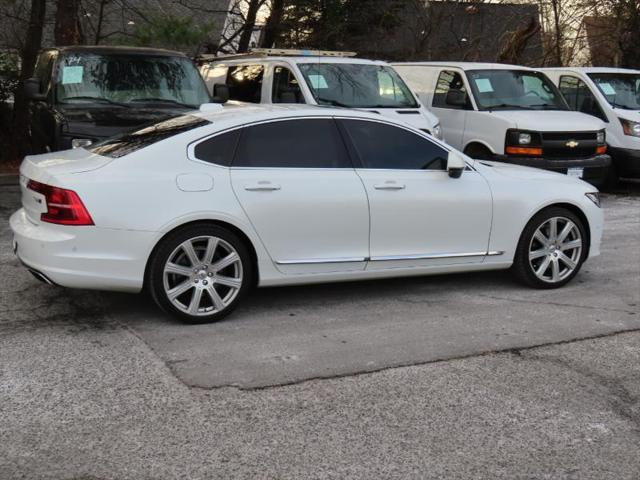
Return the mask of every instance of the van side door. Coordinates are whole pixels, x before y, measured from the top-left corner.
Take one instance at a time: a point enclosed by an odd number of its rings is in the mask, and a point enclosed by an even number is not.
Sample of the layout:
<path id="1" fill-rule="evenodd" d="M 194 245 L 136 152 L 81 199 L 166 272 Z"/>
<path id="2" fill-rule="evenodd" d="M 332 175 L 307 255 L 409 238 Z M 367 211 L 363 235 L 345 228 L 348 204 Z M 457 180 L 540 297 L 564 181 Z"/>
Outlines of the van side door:
<path id="1" fill-rule="evenodd" d="M 606 115 L 601 107 L 597 98 L 586 83 L 576 76 L 567 74 L 560 75 L 558 85 L 559 89 L 572 110 L 579 111 L 599 118 L 605 122 L 608 122 Z"/>

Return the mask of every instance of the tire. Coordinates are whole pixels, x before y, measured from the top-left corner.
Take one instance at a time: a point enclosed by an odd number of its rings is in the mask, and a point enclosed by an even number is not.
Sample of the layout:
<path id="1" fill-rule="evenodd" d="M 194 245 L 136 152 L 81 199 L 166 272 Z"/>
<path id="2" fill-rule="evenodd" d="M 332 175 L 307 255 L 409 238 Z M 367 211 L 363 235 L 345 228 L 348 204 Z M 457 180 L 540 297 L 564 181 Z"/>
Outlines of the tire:
<path id="1" fill-rule="evenodd" d="M 619 185 L 619 176 L 615 164 L 612 162 L 607 171 L 606 176 L 602 185 L 602 190 L 606 192 L 610 192 L 615 190 Z"/>
<path id="2" fill-rule="evenodd" d="M 490 161 L 494 159 L 494 155 L 490 150 L 483 146 L 477 144 L 466 147 L 464 154 L 475 160 L 488 160 Z"/>
<path id="3" fill-rule="evenodd" d="M 520 237 L 511 269 L 517 279 L 525 284 L 535 288 L 548 289 L 561 287 L 570 281 L 579 271 L 585 259 L 588 245 L 585 225 L 579 217 L 569 210 L 559 207 L 551 207 L 538 212 L 526 225 Z M 554 239 L 552 230 L 554 221 L 556 226 L 556 235 Z"/>
<path id="4" fill-rule="evenodd" d="M 186 323 L 193 324 L 209 323 L 221 320 L 236 308 L 253 284 L 254 269 L 248 247 L 234 232 L 218 225 L 196 224 L 181 229 L 171 233 L 161 241 L 151 257 L 148 271 L 147 286 L 152 298 L 161 309 Z"/>

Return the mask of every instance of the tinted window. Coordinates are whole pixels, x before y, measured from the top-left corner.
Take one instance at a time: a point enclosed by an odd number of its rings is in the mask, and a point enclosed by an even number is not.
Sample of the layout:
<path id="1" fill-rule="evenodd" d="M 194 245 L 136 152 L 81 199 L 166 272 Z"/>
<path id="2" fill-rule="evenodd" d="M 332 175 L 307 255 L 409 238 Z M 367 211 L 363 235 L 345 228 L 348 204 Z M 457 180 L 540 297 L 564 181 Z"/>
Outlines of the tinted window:
<path id="1" fill-rule="evenodd" d="M 560 79 L 559 89 L 572 110 L 583 112 L 600 118 L 606 121 L 606 117 L 600 108 L 597 100 L 587 85 L 582 81 L 576 77 L 570 76 L 562 76 Z"/>
<path id="2" fill-rule="evenodd" d="M 606 73 L 589 73 L 588 75 L 606 99 L 613 107 L 631 110 L 640 110 L 640 74 L 628 73 Z"/>
<path id="3" fill-rule="evenodd" d="M 288 68 L 278 66 L 274 68 L 272 92 L 272 103 L 305 103 L 297 80 L 293 74 Z"/>
<path id="4" fill-rule="evenodd" d="M 197 159 L 224 166 L 230 166 L 233 159 L 240 134 L 240 130 L 235 130 L 230 132 L 221 134 L 201 142 L 194 147 L 194 154 Z"/>
<path id="5" fill-rule="evenodd" d="M 446 170 L 448 152 L 433 142 L 404 129 L 393 126 L 375 122 L 352 120 L 344 120 L 343 123 L 355 147 L 364 168 L 384 169 Z"/>
<path id="6" fill-rule="evenodd" d="M 453 71 L 442 71 L 439 76 L 432 103 L 434 107 L 458 109 L 468 109 L 470 105 L 466 88 L 462 77 L 460 73 Z"/>
<path id="7" fill-rule="evenodd" d="M 344 144 L 334 121 L 330 119 L 310 119 L 273 122 L 244 128 L 233 166 L 250 167 L 280 167 L 303 168 L 344 168 L 351 167 Z"/>
<path id="8" fill-rule="evenodd" d="M 229 88 L 230 99 L 244 102 L 257 103 L 261 103 L 261 96 L 262 84 L 264 73 L 264 69 L 262 65 L 243 65 L 239 66 L 233 66 L 229 67 L 226 82 Z"/>
<path id="9" fill-rule="evenodd" d="M 207 120 L 197 117 L 189 115 L 184 115 L 173 118 L 135 131 L 122 134 L 94 144 L 86 149 L 96 154 L 113 158 L 118 158 L 163 140 L 179 134 L 212 123 Z"/>

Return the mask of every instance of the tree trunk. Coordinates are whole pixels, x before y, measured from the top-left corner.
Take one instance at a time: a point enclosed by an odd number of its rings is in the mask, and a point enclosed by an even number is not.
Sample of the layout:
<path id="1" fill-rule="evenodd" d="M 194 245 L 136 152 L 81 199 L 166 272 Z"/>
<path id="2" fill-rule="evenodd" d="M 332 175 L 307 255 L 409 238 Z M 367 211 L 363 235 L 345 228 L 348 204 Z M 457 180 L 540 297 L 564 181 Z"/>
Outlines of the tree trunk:
<path id="1" fill-rule="evenodd" d="M 238 47 L 238 53 L 243 53 L 248 51 L 255 24 L 258 11 L 261 5 L 261 0 L 249 0 L 249 6 L 247 11 L 246 18 L 241 36 L 240 37 Z"/>
<path id="2" fill-rule="evenodd" d="M 29 22 L 25 38 L 25 42 L 21 54 L 21 69 L 19 77 L 19 81 L 14 98 L 13 120 L 12 135 L 15 141 L 12 147 L 10 158 L 21 158 L 28 153 L 29 147 L 29 139 L 28 132 L 29 122 L 28 103 L 24 95 L 23 90 L 24 81 L 33 76 L 36 61 L 41 46 L 46 8 L 46 0 L 31 0 L 31 6 Z"/>
<path id="3" fill-rule="evenodd" d="M 75 45 L 83 43 L 83 37 L 79 17 L 80 0 L 58 0 L 57 3 L 54 32 L 56 46 Z"/>
<path id="4" fill-rule="evenodd" d="M 284 0 L 272 0 L 271 7 L 271 13 L 266 22 L 265 28 L 261 39 L 260 46 L 264 48 L 272 48 L 279 37 L 284 9 Z"/>
<path id="5" fill-rule="evenodd" d="M 552 6 L 554 15 L 555 45 L 555 60 L 556 66 L 563 66 L 562 55 L 562 46 L 563 38 L 562 31 L 560 23 L 560 0 L 552 0 Z"/>

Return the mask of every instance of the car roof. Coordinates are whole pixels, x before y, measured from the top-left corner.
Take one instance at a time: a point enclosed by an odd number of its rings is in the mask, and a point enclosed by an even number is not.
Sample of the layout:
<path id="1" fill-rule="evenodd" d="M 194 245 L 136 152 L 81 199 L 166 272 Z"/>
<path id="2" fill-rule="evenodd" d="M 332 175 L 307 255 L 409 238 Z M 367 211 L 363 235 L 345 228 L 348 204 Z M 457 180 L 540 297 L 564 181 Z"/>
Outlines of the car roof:
<path id="1" fill-rule="evenodd" d="M 74 45 L 72 46 L 66 46 L 46 48 L 42 51 L 57 51 L 65 53 L 71 52 L 84 53 L 111 54 L 127 54 L 140 55 L 163 56 L 175 56 L 186 57 L 186 55 L 180 52 L 176 51 L 161 49 L 143 47 L 113 46 L 98 46 Z"/>
<path id="2" fill-rule="evenodd" d="M 537 69 L 519 65 L 497 63 L 475 62 L 454 62 L 456 61 L 448 62 L 441 61 L 435 62 L 423 62 L 417 61 L 415 62 L 392 62 L 391 66 L 423 66 L 444 67 L 459 68 L 466 71 L 469 70 L 501 70 L 505 69 L 512 70 L 523 70 L 534 71 Z"/>
<path id="3" fill-rule="evenodd" d="M 383 117 L 377 113 L 367 111 L 344 108 L 303 104 L 256 104 L 248 105 L 231 103 L 218 106 L 204 106 L 199 110 L 187 113 L 210 121 L 213 123 L 226 122 L 240 125 L 256 121 L 283 118 L 312 116 L 335 117 L 352 117 L 389 120 L 388 117 Z"/>
<path id="4" fill-rule="evenodd" d="M 236 64 L 280 62 L 289 63 L 312 63 L 316 64 L 320 63 L 329 64 L 360 64 L 389 65 L 389 63 L 384 61 L 349 57 L 323 56 L 270 56 L 248 55 L 243 57 L 235 56 L 227 58 L 223 57 L 204 62 L 206 64 Z"/>
<path id="5" fill-rule="evenodd" d="M 636 74 L 640 74 L 640 70 L 619 68 L 611 67 L 553 67 L 541 69 L 544 71 L 570 71 L 586 73 L 607 73 Z"/>

